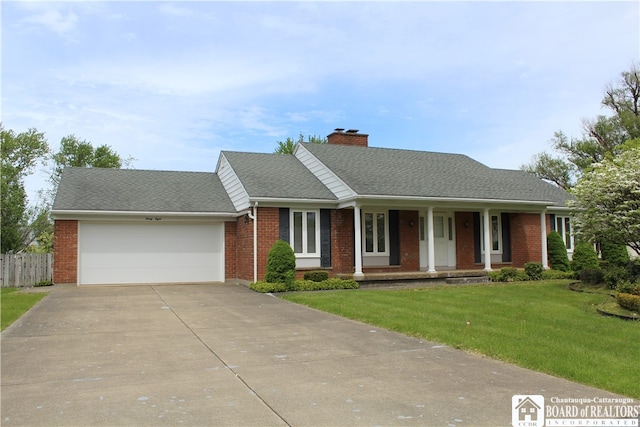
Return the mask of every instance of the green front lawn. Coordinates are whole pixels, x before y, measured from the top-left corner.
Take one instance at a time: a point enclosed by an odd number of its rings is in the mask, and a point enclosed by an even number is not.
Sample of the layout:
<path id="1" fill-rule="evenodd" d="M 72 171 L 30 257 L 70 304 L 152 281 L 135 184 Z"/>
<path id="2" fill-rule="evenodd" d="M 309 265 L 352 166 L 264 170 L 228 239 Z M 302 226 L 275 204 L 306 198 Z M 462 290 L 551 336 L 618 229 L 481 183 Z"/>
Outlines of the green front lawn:
<path id="1" fill-rule="evenodd" d="M 17 288 L 2 288 L 0 296 L 1 297 L 0 306 L 1 330 L 3 330 L 10 325 L 43 298 L 48 293 L 27 293 L 19 292 Z"/>
<path id="2" fill-rule="evenodd" d="M 640 398 L 640 322 L 602 316 L 596 313 L 596 306 L 611 299 L 609 295 L 573 292 L 567 288 L 569 282 L 563 280 L 474 286 L 447 286 L 421 289 L 340 291 L 313 293 L 296 293 L 284 295 L 284 299 L 413 336 L 430 340 L 464 350 L 479 353 L 514 364 L 635 398 Z"/>

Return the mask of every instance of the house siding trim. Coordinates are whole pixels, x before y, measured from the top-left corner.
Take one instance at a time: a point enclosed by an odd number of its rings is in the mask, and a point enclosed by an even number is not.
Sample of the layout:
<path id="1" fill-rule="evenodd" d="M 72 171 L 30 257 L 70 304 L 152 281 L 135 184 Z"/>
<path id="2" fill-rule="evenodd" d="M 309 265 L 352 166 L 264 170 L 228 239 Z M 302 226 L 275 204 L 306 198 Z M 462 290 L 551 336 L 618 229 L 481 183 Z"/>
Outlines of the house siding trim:
<path id="1" fill-rule="evenodd" d="M 226 158 L 221 152 L 216 171 L 224 188 L 237 211 L 245 210 L 251 208 L 251 201 L 249 195 L 241 181 Z"/>
<path id="2" fill-rule="evenodd" d="M 332 171 L 304 147 L 300 144 L 298 144 L 294 152 L 294 156 L 334 194 L 338 200 L 347 199 L 356 196 L 357 193 L 352 189 Z"/>

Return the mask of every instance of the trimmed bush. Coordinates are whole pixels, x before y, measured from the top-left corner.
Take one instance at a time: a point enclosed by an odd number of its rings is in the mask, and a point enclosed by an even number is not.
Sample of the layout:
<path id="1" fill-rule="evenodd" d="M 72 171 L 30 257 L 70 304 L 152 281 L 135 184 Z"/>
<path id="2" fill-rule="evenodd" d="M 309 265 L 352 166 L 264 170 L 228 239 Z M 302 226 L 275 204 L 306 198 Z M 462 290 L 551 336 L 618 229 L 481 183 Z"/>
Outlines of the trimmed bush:
<path id="1" fill-rule="evenodd" d="M 619 305 L 624 308 L 628 310 L 640 313 L 640 296 L 631 294 L 621 293 L 616 294 L 616 300 Z"/>
<path id="2" fill-rule="evenodd" d="M 616 289 L 619 284 L 630 280 L 630 274 L 627 268 L 619 265 L 612 264 L 608 264 L 602 268 L 603 276 L 603 282 L 611 289 Z"/>
<path id="3" fill-rule="evenodd" d="M 250 288 L 254 291 L 264 293 L 272 293 L 283 292 L 287 291 L 287 286 L 283 283 L 271 283 L 263 281 L 251 283 Z"/>
<path id="4" fill-rule="evenodd" d="M 606 261 L 610 264 L 618 266 L 624 266 L 626 267 L 630 260 L 629 254 L 625 245 L 615 243 L 607 242 L 602 242 L 600 247 L 601 251 L 601 257 L 603 261 Z"/>
<path id="5" fill-rule="evenodd" d="M 599 284 L 603 282 L 603 274 L 600 269 L 584 268 L 579 272 L 580 281 L 584 283 L 584 284 L 593 285 Z"/>
<path id="6" fill-rule="evenodd" d="M 300 280 L 295 282 L 294 286 L 294 290 L 299 291 L 333 290 L 346 289 L 359 289 L 359 284 L 355 280 L 351 279 L 346 279 L 332 278 L 322 281 L 318 282 L 309 280 Z"/>
<path id="7" fill-rule="evenodd" d="M 562 237 L 557 231 L 552 231 L 547 237 L 547 249 L 549 262 L 552 269 L 562 271 L 570 271 L 570 265 L 567 253 L 567 250 Z"/>
<path id="8" fill-rule="evenodd" d="M 279 240 L 274 243 L 268 254 L 265 277 L 265 281 L 269 283 L 281 283 L 285 284 L 287 288 L 291 288 L 295 279 L 295 255 L 290 245 L 286 242 L 282 240 Z"/>
<path id="9" fill-rule="evenodd" d="M 571 271 L 548 270 L 542 271 L 542 280 L 549 280 L 570 279 L 576 279 L 575 272 Z"/>
<path id="10" fill-rule="evenodd" d="M 618 292 L 623 293 L 631 294 L 640 296 L 640 284 L 628 282 L 622 282 L 618 284 L 617 288 Z"/>
<path id="11" fill-rule="evenodd" d="M 308 280 L 296 280 L 290 288 L 281 283 L 271 283 L 262 281 L 253 283 L 249 287 L 256 292 L 267 293 L 274 293 L 292 291 L 309 291 L 328 290 L 351 289 L 358 289 L 359 285 L 354 279 L 346 279 L 333 278 L 319 282 Z"/>
<path id="12" fill-rule="evenodd" d="M 529 279 L 525 272 L 512 267 L 502 267 L 499 272 L 490 272 L 489 275 L 492 281 L 499 282 L 504 282 L 525 281 Z"/>
<path id="13" fill-rule="evenodd" d="M 541 263 L 533 262 L 525 263 L 524 268 L 525 274 L 528 276 L 529 280 L 542 280 L 542 273 L 544 272 L 544 268 Z"/>
<path id="14" fill-rule="evenodd" d="M 571 264 L 571 270 L 578 272 L 584 269 L 599 269 L 599 265 L 597 255 L 594 248 L 592 244 L 586 243 L 578 243 L 575 248 L 573 254 L 573 258 Z"/>
<path id="15" fill-rule="evenodd" d="M 317 270 L 313 271 L 309 271 L 304 273 L 304 280 L 309 280 L 315 282 L 321 282 L 327 280 L 328 280 L 329 276 L 328 272 L 323 270 Z"/>

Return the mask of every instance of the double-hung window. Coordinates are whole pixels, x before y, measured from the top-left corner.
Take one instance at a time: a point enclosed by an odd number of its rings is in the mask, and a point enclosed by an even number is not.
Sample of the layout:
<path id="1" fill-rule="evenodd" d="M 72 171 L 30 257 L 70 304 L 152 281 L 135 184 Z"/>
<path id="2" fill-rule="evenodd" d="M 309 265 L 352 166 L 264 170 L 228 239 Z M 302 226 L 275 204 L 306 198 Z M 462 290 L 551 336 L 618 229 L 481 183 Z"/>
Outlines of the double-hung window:
<path id="1" fill-rule="evenodd" d="M 384 255 L 388 254 L 388 212 L 364 212 L 364 255 Z"/>
<path id="2" fill-rule="evenodd" d="M 556 216 L 556 230 L 562 237 L 565 244 L 567 250 L 573 250 L 573 238 L 570 221 L 570 217 L 560 216 Z"/>
<path id="3" fill-rule="evenodd" d="M 489 221 L 490 233 L 491 249 L 491 253 L 502 253 L 502 244 L 501 221 L 501 215 L 491 215 Z M 484 216 L 481 216 L 481 232 L 482 252 L 485 252 L 484 231 Z"/>
<path id="4" fill-rule="evenodd" d="M 307 256 L 319 256 L 320 229 L 319 218 L 319 211 L 315 210 L 291 210 L 291 235 L 292 247 L 296 255 Z"/>

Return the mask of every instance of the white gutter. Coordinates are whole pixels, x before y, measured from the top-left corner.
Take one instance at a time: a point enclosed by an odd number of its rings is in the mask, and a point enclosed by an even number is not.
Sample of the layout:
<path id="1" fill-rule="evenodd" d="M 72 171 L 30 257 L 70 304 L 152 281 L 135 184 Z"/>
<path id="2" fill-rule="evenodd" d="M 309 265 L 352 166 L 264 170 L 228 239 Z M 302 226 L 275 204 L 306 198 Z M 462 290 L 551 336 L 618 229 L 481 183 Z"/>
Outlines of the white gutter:
<path id="1" fill-rule="evenodd" d="M 93 215 L 116 216 L 147 216 L 194 217 L 237 217 L 242 215 L 235 212 L 231 213 L 211 212 L 168 212 L 146 211 L 118 211 L 96 210 L 54 210 L 50 213 L 54 216 Z"/>
<path id="2" fill-rule="evenodd" d="M 366 200 L 373 201 L 377 201 L 381 200 L 386 201 L 415 202 L 436 202 L 473 203 L 506 204 L 550 206 L 555 202 L 548 201 L 521 201 L 504 199 L 486 199 L 464 198 L 425 197 L 389 196 L 391 195 L 359 195 L 357 196 L 339 200 L 338 202 L 342 205 L 346 203 L 353 203 Z"/>

